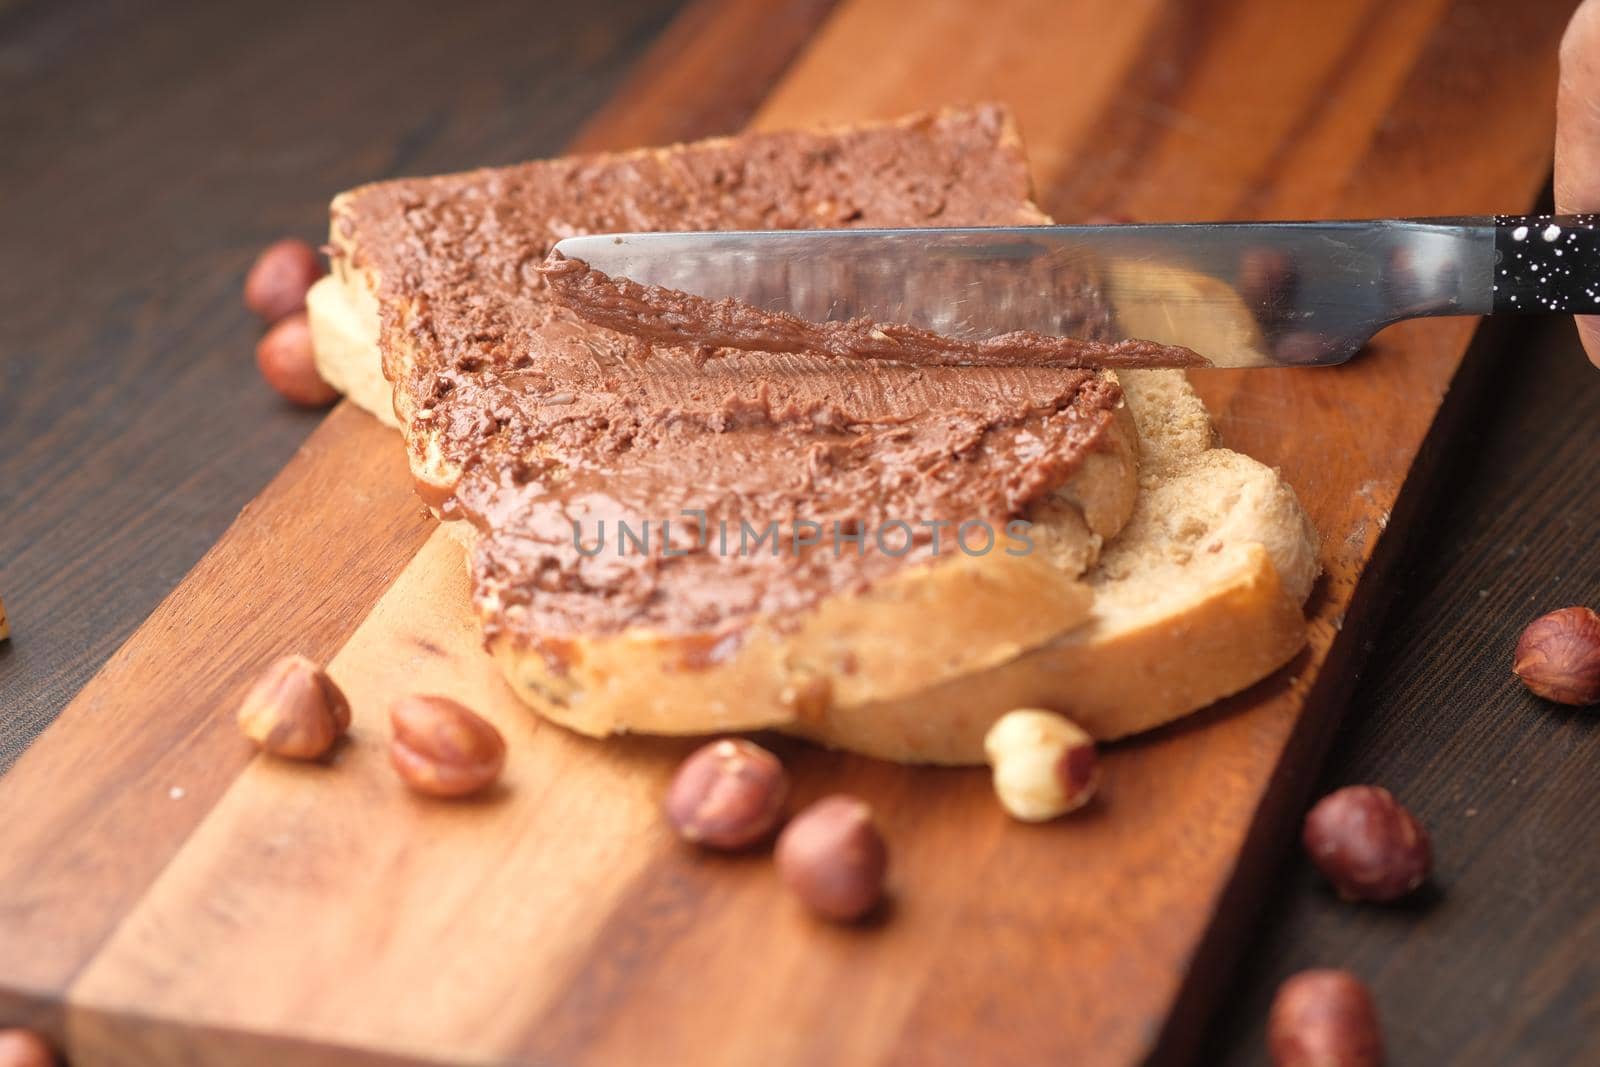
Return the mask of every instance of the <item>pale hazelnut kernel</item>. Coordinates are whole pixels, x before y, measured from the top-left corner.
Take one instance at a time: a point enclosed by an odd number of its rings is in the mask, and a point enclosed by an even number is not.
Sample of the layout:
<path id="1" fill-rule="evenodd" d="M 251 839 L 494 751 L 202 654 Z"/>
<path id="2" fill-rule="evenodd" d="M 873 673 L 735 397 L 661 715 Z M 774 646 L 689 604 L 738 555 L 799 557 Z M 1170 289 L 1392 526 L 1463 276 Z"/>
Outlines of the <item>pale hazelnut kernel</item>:
<path id="1" fill-rule="evenodd" d="M 267 668 L 246 695 L 237 712 L 238 727 L 262 750 L 272 755 L 299 760 L 317 760 L 326 754 L 350 726 L 351 716 L 348 701 L 340 689 L 318 665 L 301 655 L 284 656 Z"/>
<path id="2" fill-rule="evenodd" d="M 809 909 L 826 918 L 846 922 L 862 918 L 882 900 L 888 863 L 887 846 L 875 823 L 870 805 L 857 798 L 843 794 L 826 797 L 811 805 L 792 820 L 779 837 L 776 847 L 776 861 L 781 879 Z"/>
<path id="3" fill-rule="evenodd" d="M 20 1028 L 0 1028 L 0 1067 L 53 1067 L 58 1061 L 52 1049 L 42 1036 L 31 1030 Z"/>
<path id="4" fill-rule="evenodd" d="M 788 791 L 787 776 L 780 761 L 772 753 L 746 740 L 723 739 L 701 746 L 682 763 L 669 788 L 665 805 L 668 820 L 683 840 L 715 849 L 741 849 L 767 836 L 778 823 Z"/>
<path id="5" fill-rule="evenodd" d="M 1427 878 L 1431 865 L 1431 844 L 1426 830 L 1386 789 L 1372 786 L 1350 786 L 1328 795 L 1315 805 L 1305 819 L 1302 844 L 1314 863 L 1343 899 L 1382 902 L 1396 899 L 1417 889 Z"/>
<path id="6" fill-rule="evenodd" d="M 1275 1067 L 1380 1067 L 1383 1059 L 1382 1037 L 1376 1010 L 1366 986 L 1350 972 L 1318 968 L 1293 975 L 1280 986 L 1270 1011 L 1268 1026 L 1268 1051 Z"/>
<path id="7" fill-rule="evenodd" d="M 265 381 L 284 398 L 300 406 L 319 407 L 332 403 L 340 394 L 321 377 L 316 365 L 309 325 L 305 311 L 291 313 L 269 329 L 258 342 L 256 352 L 258 368 Z"/>
<path id="8" fill-rule="evenodd" d="M 393 737 L 390 749 L 391 761 L 403 782 L 414 791 L 430 796 L 446 798 L 462 797 L 481 791 L 497 780 L 505 762 L 506 748 L 500 733 L 491 723 L 455 701 L 439 696 L 407 696 L 395 701 L 390 710 Z"/>
<path id="9" fill-rule="evenodd" d="M 247 307 L 270 325 L 295 312 L 304 310 L 307 291 L 325 272 L 316 250 L 304 240 L 286 238 L 273 243 L 260 253 L 247 274 L 244 286 L 244 300 Z"/>
<path id="10" fill-rule="evenodd" d="M 1600 615 L 1586 606 L 1574 606 L 1551 612 L 1536 619 L 1523 631 L 1515 650 L 1513 671 L 1529 690 L 1547 700 L 1575 706 L 1585 706 L 1600 703 Z"/>
<path id="11" fill-rule="evenodd" d="M 1043 822 L 1085 806 L 1094 795 L 1101 777 L 1097 751 L 1093 738 L 1069 719 L 1052 712 L 1034 709 L 1016 709 L 1005 714 L 989 729 L 983 745 L 993 772 L 994 789 L 1004 809 L 1020 821 Z"/>

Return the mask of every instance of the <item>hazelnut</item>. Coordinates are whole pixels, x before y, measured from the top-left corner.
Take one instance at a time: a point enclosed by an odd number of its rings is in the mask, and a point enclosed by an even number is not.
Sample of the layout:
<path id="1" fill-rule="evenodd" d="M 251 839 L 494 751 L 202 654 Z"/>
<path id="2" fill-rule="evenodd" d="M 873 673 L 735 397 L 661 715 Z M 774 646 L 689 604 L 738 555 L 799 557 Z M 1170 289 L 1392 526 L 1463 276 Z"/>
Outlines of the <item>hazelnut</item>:
<path id="1" fill-rule="evenodd" d="M 323 670 L 304 656 L 290 655 L 277 660 L 262 674 L 243 699 L 236 716 L 240 729 L 261 749 L 275 756 L 313 761 L 325 755 L 349 728 L 351 717 L 347 698 Z"/>
<path id="2" fill-rule="evenodd" d="M 6 641 L 10 636 L 10 630 L 3 602 L 0 602 L 0 641 Z"/>
<path id="3" fill-rule="evenodd" d="M 1573 606 L 1538 617 L 1525 629 L 1516 646 L 1513 671 L 1529 690 L 1545 699 L 1569 705 L 1585 706 L 1600 703 L 1600 617 L 1589 607 Z"/>
<path id="4" fill-rule="evenodd" d="M 1427 879 L 1431 863 L 1430 839 L 1423 826 L 1385 789 L 1372 786 L 1353 786 L 1336 791 L 1320 800 L 1307 815 L 1303 830 L 1303 845 L 1311 859 L 1344 900 L 1392 901 L 1416 889 Z"/>
<path id="5" fill-rule="evenodd" d="M 49 1044 L 36 1032 L 20 1028 L 0 1029 L 0 1067 L 53 1067 L 58 1061 Z"/>
<path id="6" fill-rule="evenodd" d="M 834 795 L 819 800 L 795 817 L 778 838 L 776 860 L 781 879 L 812 911 L 835 921 L 852 921 L 869 913 L 883 897 L 887 863 L 887 847 L 874 821 L 872 810 L 864 801 L 848 795 Z"/>
<path id="7" fill-rule="evenodd" d="M 670 785 L 666 800 L 666 815 L 678 834 L 686 841 L 718 849 L 740 849 L 766 836 L 777 825 L 788 790 L 787 776 L 781 763 L 771 752 L 745 740 L 722 739 L 700 747 L 683 762 Z"/>
<path id="8" fill-rule="evenodd" d="M 1350 972 L 1327 969 L 1306 970 L 1289 978 L 1280 986 L 1270 1010 L 1268 1026 L 1269 1053 L 1274 1067 L 1380 1067 L 1383 1059 L 1382 1038 L 1375 1007 L 1366 986 Z"/>
<path id="9" fill-rule="evenodd" d="M 326 273 L 316 252 L 308 243 L 298 239 L 286 238 L 273 243 L 260 253 L 247 274 L 244 286 L 244 301 L 247 307 L 270 325 L 295 312 L 304 310 L 307 290 Z"/>
<path id="10" fill-rule="evenodd" d="M 1093 797 L 1101 777 L 1096 746 L 1092 737 L 1069 719 L 1051 712 L 1033 709 L 1017 709 L 1003 715 L 989 730 L 984 741 L 986 756 L 993 769 L 994 789 L 1003 807 L 1016 819 L 1032 822 L 1046 821 L 1082 807 Z"/>
<path id="11" fill-rule="evenodd" d="M 504 765 L 506 750 L 502 736 L 492 724 L 452 699 L 436 696 L 408 696 L 395 701 L 389 712 L 394 733 L 390 751 L 392 762 L 403 782 L 416 792 L 437 797 L 459 797 L 482 791 L 497 779 Z"/>
<path id="12" fill-rule="evenodd" d="M 256 359 L 260 372 L 267 383 L 286 399 L 301 406 L 318 407 L 332 403 L 340 394 L 321 377 L 315 364 L 309 325 L 305 311 L 290 314 L 270 328 L 257 344 Z"/>

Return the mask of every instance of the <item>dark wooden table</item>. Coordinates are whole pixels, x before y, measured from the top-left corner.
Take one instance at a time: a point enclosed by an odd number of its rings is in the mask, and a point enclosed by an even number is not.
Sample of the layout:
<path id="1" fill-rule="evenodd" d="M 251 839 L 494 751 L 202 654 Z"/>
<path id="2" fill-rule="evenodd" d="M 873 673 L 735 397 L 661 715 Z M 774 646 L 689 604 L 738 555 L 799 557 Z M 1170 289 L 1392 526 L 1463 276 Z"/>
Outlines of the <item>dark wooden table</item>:
<path id="1" fill-rule="evenodd" d="M 319 239 L 330 192 L 374 177 L 506 162 L 559 152 L 585 123 L 626 127 L 602 106 L 665 31 L 682 47 L 739 12 L 728 0 L 700 0 L 681 13 L 677 0 L 589 0 L 582 4 L 477 3 L 445 10 L 436 4 L 168 4 L 157 15 L 106 2 L 0 2 L 0 498 L 0 588 L 17 637 L 0 648 L 0 770 L 4 769 L 203 553 L 316 424 L 318 415 L 289 410 L 258 383 L 250 356 L 258 328 L 239 305 L 240 279 L 257 249 L 283 233 Z M 1542 706 L 1508 677 L 1509 652 L 1524 620 L 1551 607 L 1600 599 L 1600 375 L 1584 361 L 1567 322 L 1528 320 L 1483 331 L 1433 443 L 1443 453 L 1394 584 L 1388 620 L 1373 648 L 1323 785 L 1381 782 L 1406 799 L 1433 830 L 1438 870 L 1435 889 L 1402 909 L 1353 909 L 1336 901 L 1298 856 L 1284 857 L 1275 904 L 1249 935 L 1253 943 L 1199 1063 L 1265 1063 L 1261 1023 L 1277 980 L 1306 965 L 1350 966 L 1374 985 L 1396 1064 L 1562 1064 L 1600 1061 L 1600 714 Z M 751 97 L 696 98 L 692 86 L 663 86 L 656 123 L 690 132 L 735 128 L 828 4 L 813 0 L 753 52 L 725 58 L 749 73 Z"/>

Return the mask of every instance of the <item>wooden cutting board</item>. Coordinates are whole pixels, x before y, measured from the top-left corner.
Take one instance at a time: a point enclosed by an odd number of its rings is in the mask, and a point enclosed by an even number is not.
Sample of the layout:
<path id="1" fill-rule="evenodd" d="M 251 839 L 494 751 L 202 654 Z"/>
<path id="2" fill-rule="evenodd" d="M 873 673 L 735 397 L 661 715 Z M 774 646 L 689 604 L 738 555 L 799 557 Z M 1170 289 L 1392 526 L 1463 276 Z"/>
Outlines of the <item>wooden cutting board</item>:
<path id="1" fill-rule="evenodd" d="M 893 904 L 883 921 L 855 930 L 812 923 L 779 891 L 766 856 L 705 856 L 678 846 L 656 814 L 663 785 L 687 743 L 639 739 L 599 744 L 540 723 L 511 702 L 478 648 L 458 550 L 412 499 L 396 435 L 344 404 L 0 783 L 0 1020 L 46 1028 L 79 1064 L 620 1064 L 1130 1063 L 1186 1060 L 1269 881 L 1382 602 L 1384 569 L 1427 468 L 1418 458 L 1475 328 L 1465 319 L 1391 329 L 1355 364 L 1335 370 L 1195 374 L 1227 444 L 1283 468 L 1322 531 L 1325 577 L 1312 599 L 1309 649 L 1288 668 L 1243 696 L 1111 752 L 1104 803 L 1057 825 L 1022 827 L 999 814 L 982 771 L 912 770 L 780 741 L 802 801 L 826 791 L 857 791 L 878 806 L 893 847 Z M 847 121 L 992 98 L 1015 108 L 1029 145 L 1041 204 L 1064 221 L 1110 211 L 1157 220 L 1479 213 L 1527 209 L 1549 173 L 1556 46 L 1569 4 L 1430 0 L 1152 2 L 1148 0 L 851 0 L 770 6 L 703 0 L 685 13 L 632 83 L 579 140 L 588 149 L 711 133 L 752 113 L 758 126 Z M 491 714 L 512 743 L 504 788 L 481 802 L 441 806 L 406 796 L 385 763 L 383 709 L 390 695 L 419 689 L 454 694 Z M 230 715 L 251 674 L 288 650 L 326 659 L 355 704 L 355 733 L 331 766 L 302 767 L 253 757 Z"/>

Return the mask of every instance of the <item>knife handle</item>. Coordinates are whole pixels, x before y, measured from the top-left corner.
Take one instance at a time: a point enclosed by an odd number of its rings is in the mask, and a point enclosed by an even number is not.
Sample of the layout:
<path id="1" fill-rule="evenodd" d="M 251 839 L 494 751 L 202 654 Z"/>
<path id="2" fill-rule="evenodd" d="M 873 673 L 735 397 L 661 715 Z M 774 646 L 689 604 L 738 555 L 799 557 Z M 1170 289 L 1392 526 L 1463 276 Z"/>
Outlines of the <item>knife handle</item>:
<path id="1" fill-rule="evenodd" d="M 1492 292 L 1493 313 L 1513 312 L 1600 314 L 1600 214 L 1496 216 L 1494 222 L 1495 261 Z"/>

